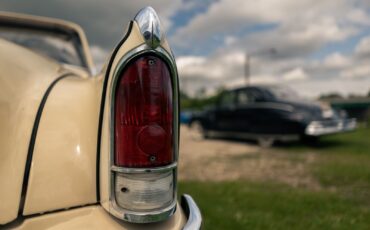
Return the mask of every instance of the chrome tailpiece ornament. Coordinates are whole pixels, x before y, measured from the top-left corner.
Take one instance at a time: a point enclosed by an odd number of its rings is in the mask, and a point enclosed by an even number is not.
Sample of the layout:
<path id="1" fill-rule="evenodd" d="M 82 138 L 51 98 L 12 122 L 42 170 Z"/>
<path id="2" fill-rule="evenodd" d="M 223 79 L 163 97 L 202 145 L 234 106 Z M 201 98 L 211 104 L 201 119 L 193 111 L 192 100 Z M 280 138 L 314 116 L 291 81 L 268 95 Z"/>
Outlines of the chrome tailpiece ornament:
<path id="1" fill-rule="evenodd" d="M 160 21 L 158 16 L 155 11 L 152 7 L 146 7 L 142 9 L 141 9 L 135 17 L 134 19 L 137 23 L 143 36 L 145 41 L 148 46 L 154 49 L 158 47 L 160 45 L 162 38 L 162 34 Z"/>

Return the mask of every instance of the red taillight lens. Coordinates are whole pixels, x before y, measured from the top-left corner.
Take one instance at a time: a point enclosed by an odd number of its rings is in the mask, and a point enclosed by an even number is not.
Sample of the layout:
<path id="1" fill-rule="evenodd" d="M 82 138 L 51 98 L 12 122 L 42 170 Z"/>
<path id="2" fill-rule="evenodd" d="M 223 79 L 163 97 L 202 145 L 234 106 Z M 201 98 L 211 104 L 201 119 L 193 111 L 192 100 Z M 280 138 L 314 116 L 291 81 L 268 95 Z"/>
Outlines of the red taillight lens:
<path id="1" fill-rule="evenodd" d="M 125 167 L 153 167 L 166 165 L 172 163 L 174 159 L 173 146 L 173 109 L 171 76 L 167 65 L 159 58 L 155 56 L 144 56 L 135 59 L 129 63 L 122 72 L 117 84 L 115 96 L 115 165 Z"/>

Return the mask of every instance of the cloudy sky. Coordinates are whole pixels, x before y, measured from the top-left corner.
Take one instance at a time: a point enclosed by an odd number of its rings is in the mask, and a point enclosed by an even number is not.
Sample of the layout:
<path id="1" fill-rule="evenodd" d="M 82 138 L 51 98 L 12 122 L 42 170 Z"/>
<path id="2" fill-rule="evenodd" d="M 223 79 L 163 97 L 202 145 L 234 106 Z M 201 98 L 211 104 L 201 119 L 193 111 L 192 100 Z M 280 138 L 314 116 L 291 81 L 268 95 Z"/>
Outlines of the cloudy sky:
<path id="1" fill-rule="evenodd" d="M 18 1 L 10 0 L 1 0 L 0 10 L 19 12 L 60 18 L 73 21 L 81 25 L 85 30 L 89 39 L 94 58 L 99 66 L 105 62 L 114 46 L 120 39 L 127 24 L 141 7 L 148 5 L 153 6 L 159 14 L 176 57 L 180 75 L 181 88 L 189 93 L 194 94 L 204 87 L 209 93 L 220 87 L 234 87 L 244 84 L 244 66 L 246 53 L 250 56 L 251 82 L 255 84 L 283 84 L 288 85 L 307 97 L 315 97 L 320 94 L 332 92 L 364 94 L 370 90 L 370 0 L 197 0 L 145 0 L 130 1 L 114 0 L 51 0 L 47 1 L 37 0 Z"/>

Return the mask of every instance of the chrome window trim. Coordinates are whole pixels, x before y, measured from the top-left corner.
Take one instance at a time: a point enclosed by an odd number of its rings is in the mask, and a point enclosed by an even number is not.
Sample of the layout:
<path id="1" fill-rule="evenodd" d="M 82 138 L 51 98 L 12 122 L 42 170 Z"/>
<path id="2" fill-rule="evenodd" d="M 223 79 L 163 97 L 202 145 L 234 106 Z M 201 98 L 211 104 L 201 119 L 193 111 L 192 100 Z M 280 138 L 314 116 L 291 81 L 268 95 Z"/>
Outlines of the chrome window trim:
<path id="1" fill-rule="evenodd" d="M 120 59 L 112 75 L 112 80 L 110 85 L 111 93 L 109 96 L 110 100 L 109 112 L 110 142 L 109 176 L 109 212 L 116 217 L 120 219 L 135 223 L 151 223 L 166 220 L 175 213 L 177 204 L 177 166 L 179 142 L 179 131 L 178 78 L 176 63 L 173 55 L 160 46 L 154 49 L 146 44 L 142 44 L 128 52 Z M 114 111 L 116 87 L 119 78 L 119 74 L 126 67 L 129 62 L 145 54 L 151 54 L 157 56 L 167 64 L 171 75 L 171 82 L 173 94 L 173 144 L 174 162 L 167 166 L 151 168 L 133 168 L 119 167 L 114 165 L 114 119 L 115 109 Z M 144 211 L 137 212 L 139 211 L 128 210 L 118 206 L 115 198 L 114 185 L 115 187 L 114 178 L 116 172 L 125 173 L 152 173 L 160 171 L 167 171 L 172 169 L 173 173 L 173 185 L 174 193 L 173 202 L 167 207 L 156 210 Z"/>
<path id="2" fill-rule="evenodd" d="M 280 103 L 276 102 L 251 102 L 247 104 L 236 104 L 237 107 L 254 109 L 255 108 L 267 108 L 289 112 L 293 112 L 294 111 L 294 107 L 290 105 Z"/>

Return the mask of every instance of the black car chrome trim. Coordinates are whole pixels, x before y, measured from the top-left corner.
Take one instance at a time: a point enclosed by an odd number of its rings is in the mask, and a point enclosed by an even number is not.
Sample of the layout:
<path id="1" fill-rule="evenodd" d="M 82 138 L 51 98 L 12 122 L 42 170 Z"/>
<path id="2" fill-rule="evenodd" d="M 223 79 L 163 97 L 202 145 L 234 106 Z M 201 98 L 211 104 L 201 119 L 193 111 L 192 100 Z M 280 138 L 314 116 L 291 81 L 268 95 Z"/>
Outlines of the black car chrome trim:
<path id="1" fill-rule="evenodd" d="M 281 110 L 289 112 L 293 112 L 294 110 L 293 106 L 284 104 L 283 103 L 273 102 L 254 102 L 252 103 L 251 103 L 243 105 L 239 105 L 241 109 L 242 108 L 249 108 L 247 109 L 254 108 L 269 108 L 274 109 Z"/>
<path id="2" fill-rule="evenodd" d="M 356 128 L 357 123 L 356 119 L 352 118 L 353 119 L 336 119 L 317 121 L 313 121 L 308 124 L 305 130 L 305 135 L 310 136 L 320 136 L 337 133 L 352 131 Z"/>
<path id="3" fill-rule="evenodd" d="M 186 194 L 183 194 L 181 198 L 181 205 L 183 209 L 188 220 L 183 228 L 183 230 L 196 230 L 201 229 L 202 222 L 202 218 L 201 213 L 198 207 L 192 197 Z"/>
<path id="4" fill-rule="evenodd" d="M 109 78 L 109 74 L 114 60 L 116 56 L 118 51 L 124 42 L 126 41 L 130 34 L 133 26 L 133 21 L 130 21 L 127 31 L 125 35 L 115 48 L 112 54 L 108 64 L 107 68 L 103 85 L 102 95 L 101 99 L 101 103 L 98 128 L 97 147 L 96 169 L 96 193 L 97 201 L 100 201 L 100 156 L 101 140 L 102 124 L 104 115 L 104 111 L 106 94 L 107 86 Z"/>
<path id="5" fill-rule="evenodd" d="M 75 76 L 71 73 L 66 73 L 54 80 L 49 86 L 45 92 L 38 109 L 36 115 L 34 123 L 32 130 L 27 156 L 25 168 L 24 173 L 20 203 L 19 208 L 18 215 L 23 215 L 23 213 L 26 197 L 27 191 L 30 172 L 32 162 L 35 143 L 37 135 L 38 129 L 42 114 L 44 108 L 48 97 L 51 91 L 56 84 L 61 80 L 67 77 Z"/>

